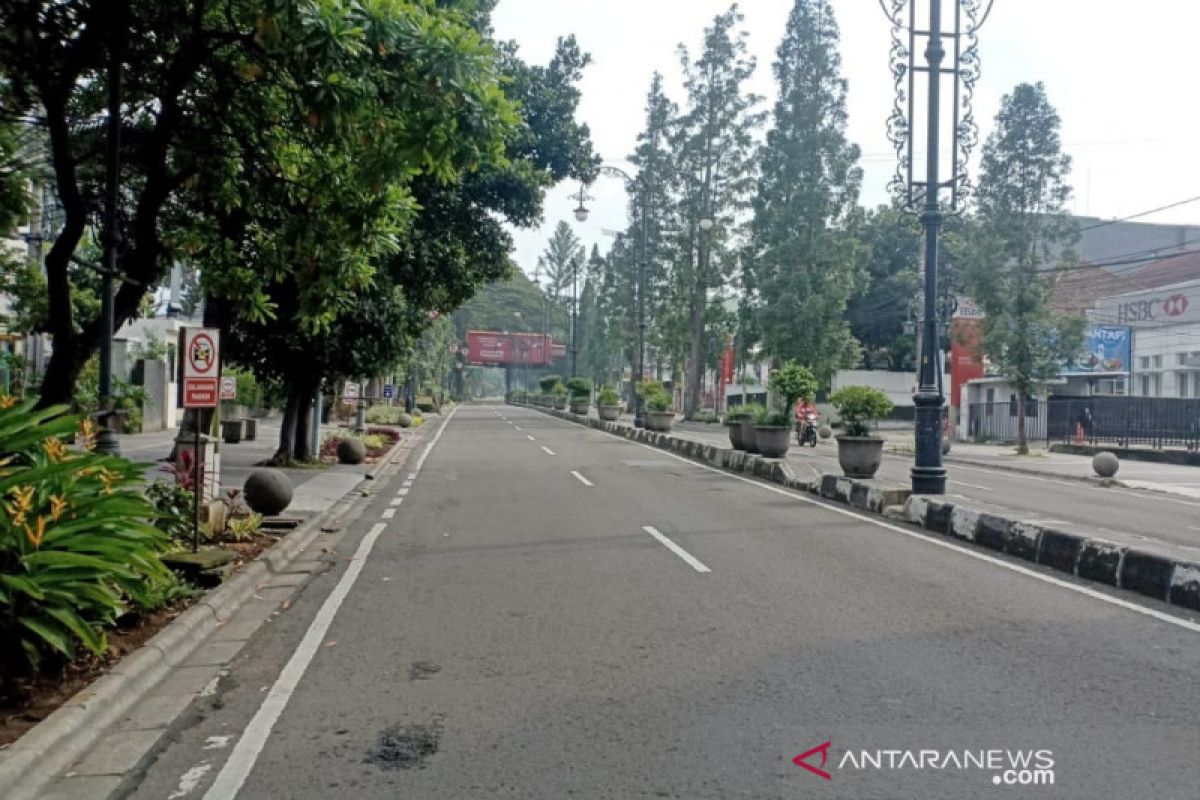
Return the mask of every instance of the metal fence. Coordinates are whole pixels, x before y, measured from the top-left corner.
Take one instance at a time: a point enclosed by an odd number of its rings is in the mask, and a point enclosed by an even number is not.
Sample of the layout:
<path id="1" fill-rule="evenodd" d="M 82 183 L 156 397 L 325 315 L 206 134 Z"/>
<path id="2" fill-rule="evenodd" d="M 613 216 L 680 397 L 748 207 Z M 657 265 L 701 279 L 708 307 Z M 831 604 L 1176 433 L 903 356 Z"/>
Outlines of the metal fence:
<path id="1" fill-rule="evenodd" d="M 1018 403 L 1012 402 L 977 403 L 969 405 L 968 430 L 969 438 L 979 442 L 992 440 L 1009 441 L 1017 440 L 1018 416 Z M 1031 440 L 1047 438 L 1047 403 L 1031 397 L 1026 405 L 1025 421 L 1027 438 Z"/>
<path id="2" fill-rule="evenodd" d="M 1096 397 L 1070 398 L 1052 397 L 1047 401 L 1030 400 L 1026 412 L 1027 435 L 1030 440 L 1044 439 L 1048 442 L 1114 443 L 1119 446 L 1142 444 L 1156 448 L 1185 447 L 1191 450 L 1200 449 L 1200 399 L 1117 397 Z M 968 434 L 977 441 L 995 440 L 1008 441 L 1016 439 L 1017 403 L 1012 402 L 974 403 L 969 408 Z"/>

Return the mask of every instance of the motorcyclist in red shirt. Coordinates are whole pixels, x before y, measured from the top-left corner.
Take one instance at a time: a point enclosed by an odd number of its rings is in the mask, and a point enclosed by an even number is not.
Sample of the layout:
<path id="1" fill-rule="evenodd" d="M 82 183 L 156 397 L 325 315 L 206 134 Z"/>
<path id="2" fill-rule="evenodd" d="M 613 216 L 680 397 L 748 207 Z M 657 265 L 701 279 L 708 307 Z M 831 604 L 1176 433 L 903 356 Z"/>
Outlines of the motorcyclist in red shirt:
<path id="1" fill-rule="evenodd" d="M 796 402 L 795 411 L 797 442 L 801 445 L 808 444 L 815 447 L 817 443 L 817 424 L 819 420 L 819 412 L 811 400 L 802 398 Z"/>

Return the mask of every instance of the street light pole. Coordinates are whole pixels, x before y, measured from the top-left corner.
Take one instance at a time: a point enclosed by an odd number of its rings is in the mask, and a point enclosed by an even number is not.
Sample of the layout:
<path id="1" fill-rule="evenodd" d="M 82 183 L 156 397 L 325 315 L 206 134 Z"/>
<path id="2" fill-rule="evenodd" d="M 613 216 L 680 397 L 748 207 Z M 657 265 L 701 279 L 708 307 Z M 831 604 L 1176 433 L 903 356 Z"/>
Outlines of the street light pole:
<path id="1" fill-rule="evenodd" d="M 936 374 L 940 339 L 937 335 L 937 317 L 936 308 L 939 232 L 944 219 L 939 200 L 940 114 L 941 62 L 945 55 L 941 35 L 941 0 L 929 0 L 929 35 L 925 53 L 928 83 L 926 188 L 924 209 L 920 216 L 925 236 L 924 269 L 924 315 L 921 344 L 919 385 L 914 400 L 916 423 L 916 442 L 915 463 L 911 470 L 912 492 L 919 494 L 945 494 L 946 472 L 942 460 L 942 411 L 944 400 Z"/>
<path id="2" fill-rule="evenodd" d="M 960 210 L 967 187 L 967 163 L 978 134 L 970 106 L 979 71 L 977 33 L 991 11 L 994 0 L 880 0 L 880 4 L 891 23 L 893 38 L 891 69 L 896 85 L 897 98 L 887 131 L 897 151 L 899 167 L 892 186 L 904 208 L 917 212 L 924 231 L 924 290 L 919 359 L 918 389 L 914 397 L 916 424 L 916 450 L 911 475 L 912 491 L 917 494 L 945 494 L 946 474 L 942 459 L 944 403 L 939 357 L 941 343 L 937 296 L 939 257 L 939 234 L 948 210 L 952 215 Z M 921 73 L 927 82 L 924 137 L 926 163 L 924 180 L 914 175 L 914 132 L 916 81 Z M 949 132 L 950 176 L 940 174 L 943 79 L 951 78 L 952 93 Z M 917 19 L 917 7 L 928 2 L 928 26 L 922 29 Z M 950 65 L 944 66 L 947 39 L 953 48 Z M 943 2 L 952 4 L 953 13 L 943 18 Z M 916 58 L 923 39 L 923 65 Z M 943 206 L 943 192 L 948 193 L 948 203 Z"/>

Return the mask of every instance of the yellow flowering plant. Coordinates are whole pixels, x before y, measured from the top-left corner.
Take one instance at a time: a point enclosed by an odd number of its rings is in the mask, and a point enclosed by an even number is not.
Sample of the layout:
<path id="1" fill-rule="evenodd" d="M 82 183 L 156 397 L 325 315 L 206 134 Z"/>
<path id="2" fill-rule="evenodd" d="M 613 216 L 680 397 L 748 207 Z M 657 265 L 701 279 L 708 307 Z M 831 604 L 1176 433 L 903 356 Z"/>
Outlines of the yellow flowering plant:
<path id="1" fill-rule="evenodd" d="M 125 460 L 68 446 L 65 438 L 73 436 L 86 447 L 89 431 L 78 429 L 78 420 L 61 407 L 34 411 L 32 403 L 8 403 L 0 396 L 0 536 L 0 641 L 22 645 L 0 648 L 0 675 L 35 665 L 49 653 L 72 659 L 79 643 L 98 657 L 107 651 L 104 629 L 131 607 L 146 608 L 155 587 L 171 580 L 157 556 L 169 546 L 169 537 L 153 525 L 156 511 L 141 493 L 142 467 Z"/>

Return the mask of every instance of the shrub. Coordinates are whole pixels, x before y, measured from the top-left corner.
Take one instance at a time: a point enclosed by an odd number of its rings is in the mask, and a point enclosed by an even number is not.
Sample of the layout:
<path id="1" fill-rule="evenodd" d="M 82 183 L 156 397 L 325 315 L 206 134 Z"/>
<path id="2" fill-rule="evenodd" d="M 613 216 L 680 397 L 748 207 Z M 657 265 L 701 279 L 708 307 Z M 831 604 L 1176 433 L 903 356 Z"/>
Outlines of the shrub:
<path id="1" fill-rule="evenodd" d="M 638 383 L 637 389 L 639 394 L 646 400 L 652 395 L 658 393 L 667 393 L 661 382 L 653 379 L 644 379 Z"/>
<path id="2" fill-rule="evenodd" d="M 402 406 L 373 405 L 366 410 L 365 415 L 365 421 L 369 424 L 376 424 L 395 425 L 400 424 L 400 418 L 405 413 Z"/>
<path id="3" fill-rule="evenodd" d="M 883 392 L 872 387 L 852 386 L 841 389 L 830 397 L 830 402 L 839 412 L 846 435 L 853 436 L 870 436 L 870 421 L 886 416 L 891 413 L 894 406 Z"/>
<path id="4" fill-rule="evenodd" d="M 552 390 L 552 395 L 555 400 L 565 399 L 568 395 L 568 389 L 561 382 L 555 384 Z"/>
<path id="5" fill-rule="evenodd" d="M 6 668 L 35 665 L 48 653 L 73 658 L 78 643 L 98 657 L 108 650 L 103 628 L 111 624 L 131 605 L 149 609 L 156 601 L 154 593 L 170 582 L 169 573 L 156 557 L 171 543 L 168 535 L 151 524 L 159 515 L 139 490 L 141 468 L 123 459 L 67 450 L 63 440 L 79 426 L 77 418 L 65 414 L 65 406 L 33 412 L 33 402 L 17 406 L 12 398 L 0 398 L 0 451 L 7 454 L 0 485 L 4 513 L 0 515 L 0 639 L 6 643 L 2 653 Z M 94 430 L 87 421 L 81 427 L 84 444 L 90 443 Z"/>
<path id="6" fill-rule="evenodd" d="M 755 424 L 761 426 L 766 426 L 785 427 L 791 424 L 792 416 L 788 411 L 782 410 L 772 410 L 764 407 L 759 409 L 756 413 L 755 418 Z"/>
<path id="7" fill-rule="evenodd" d="M 572 399 L 589 399 L 592 388 L 592 381 L 584 377 L 574 377 L 567 381 L 566 386 Z"/>
<path id="8" fill-rule="evenodd" d="M 561 380 L 560 376 L 551 374 L 542 376 L 538 382 L 543 394 L 552 394 L 554 390 L 555 386 L 559 384 Z"/>
<path id="9" fill-rule="evenodd" d="M 809 368 L 798 364 L 795 360 L 790 360 L 771 374 L 769 381 L 769 387 L 784 399 L 784 409 L 792 409 L 801 398 L 810 401 L 815 397 L 818 387 L 818 380 Z"/>
<path id="10" fill-rule="evenodd" d="M 671 411 L 673 403 L 671 396 L 661 389 L 653 393 L 644 394 L 644 402 L 647 409 L 654 412 L 662 413 Z"/>
<path id="11" fill-rule="evenodd" d="M 157 480 L 146 489 L 146 497 L 152 503 L 155 510 L 154 524 L 169 535 L 173 539 L 183 543 L 191 543 L 195 496 L 190 487 L 192 479 L 189 473 L 186 477 L 186 485 L 177 481 Z"/>
<path id="12" fill-rule="evenodd" d="M 597 397 L 597 406 L 615 406 L 620 404 L 620 397 L 614 388 L 608 385 L 604 385 L 600 390 Z"/>

